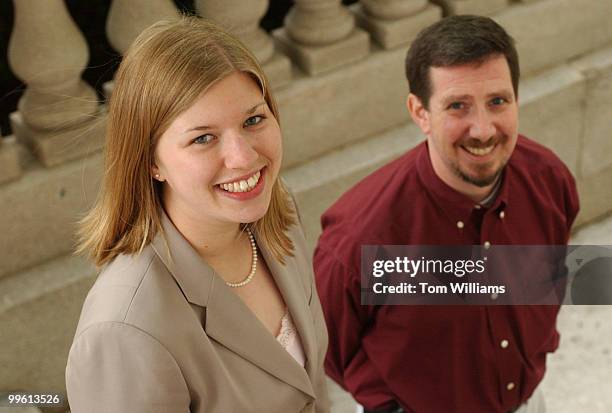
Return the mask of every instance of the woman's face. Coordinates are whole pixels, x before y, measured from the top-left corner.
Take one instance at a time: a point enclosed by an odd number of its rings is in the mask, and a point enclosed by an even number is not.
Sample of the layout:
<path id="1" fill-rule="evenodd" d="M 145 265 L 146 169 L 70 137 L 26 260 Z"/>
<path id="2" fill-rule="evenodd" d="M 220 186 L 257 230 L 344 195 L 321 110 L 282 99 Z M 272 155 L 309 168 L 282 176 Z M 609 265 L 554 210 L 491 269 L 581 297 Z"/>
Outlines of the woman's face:
<path id="1" fill-rule="evenodd" d="M 194 104 L 174 120 L 160 138 L 155 149 L 155 163 L 152 174 L 159 174 L 159 180 L 163 182 L 163 201 L 165 209 L 172 215 L 181 214 L 183 218 L 200 221 L 207 224 L 240 223 L 250 223 L 262 218 L 268 209 L 273 185 L 277 178 L 282 158 L 281 135 L 279 125 L 268 106 L 258 85 L 247 73 L 235 72 L 216 82 L 196 100 Z"/>

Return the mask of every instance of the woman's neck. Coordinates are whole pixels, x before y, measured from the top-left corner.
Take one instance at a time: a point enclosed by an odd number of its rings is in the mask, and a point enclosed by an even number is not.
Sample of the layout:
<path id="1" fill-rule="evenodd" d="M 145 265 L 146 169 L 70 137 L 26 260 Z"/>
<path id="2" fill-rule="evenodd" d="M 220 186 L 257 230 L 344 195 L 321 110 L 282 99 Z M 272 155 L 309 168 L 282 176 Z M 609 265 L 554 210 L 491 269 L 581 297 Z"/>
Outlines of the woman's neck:
<path id="1" fill-rule="evenodd" d="M 246 236 L 240 228 L 240 224 L 209 219 L 204 219 L 200 216 L 195 216 L 187 211 L 183 211 L 178 208 L 167 204 L 164 208 L 168 216 L 177 229 L 187 240 L 198 253 L 203 258 L 207 261 L 230 254 L 239 249 L 241 244 Z"/>

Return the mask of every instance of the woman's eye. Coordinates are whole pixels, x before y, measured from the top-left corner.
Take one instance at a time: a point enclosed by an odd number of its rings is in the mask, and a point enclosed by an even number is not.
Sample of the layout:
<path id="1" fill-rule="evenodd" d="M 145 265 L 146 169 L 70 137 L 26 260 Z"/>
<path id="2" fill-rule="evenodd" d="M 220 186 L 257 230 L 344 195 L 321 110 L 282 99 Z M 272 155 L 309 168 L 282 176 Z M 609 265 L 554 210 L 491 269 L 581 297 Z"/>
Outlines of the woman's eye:
<path id="1" fill-rule="evenodd" d="M 244 125 L 248 127 L 248 126 L 252 126 L 260 123 L 264 118 L 262 115 L 258 115 L 250 117 L 245 121 Z"/>
<path id="2" fill-rule="evenodd" d="M 207 144 L 214 140 L 214 136 L 210 134 L 207 134 L 196 137 L 193 141 L 193 143 L 198 144 Z"/>

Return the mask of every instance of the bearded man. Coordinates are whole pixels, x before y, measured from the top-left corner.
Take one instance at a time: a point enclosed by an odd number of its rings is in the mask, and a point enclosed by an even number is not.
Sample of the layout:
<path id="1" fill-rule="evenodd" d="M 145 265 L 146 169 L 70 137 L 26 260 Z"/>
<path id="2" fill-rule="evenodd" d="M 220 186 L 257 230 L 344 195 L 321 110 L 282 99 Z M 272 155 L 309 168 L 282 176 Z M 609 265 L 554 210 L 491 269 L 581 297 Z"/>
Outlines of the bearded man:
<path id="1" fill-rule="evenodd" d="M 411 46 L 406 59 L 406 73 L 410 89 L 407 104 L 408 111 L 427 139 L 399 158 L 371 174 L 342 196 L 322 217 L 323 232 L 315 252 L 314 262 L 317 284 L 330 336 L 326 373 L 354 396 L 367 412 L 474 413 L 543 412 L 544 406 L 538 386 L 544 375 L 547 354 L 556 350 L 560 339 L 555 327 L 559 306 L 365 306 L 360 303 L 360 258 L 362 245 L 388 244 L 401 245 L 484 245 L 565 245 L 578 210 L 578 198 L 574 180 L 567 168 L 552 151 L 518 133 L 518 100 L 519 62 L 513 40 L 502 27 L 487 17 L 452 15 L 423 30 Z M 498 297 L 491 295 L 491 304 Z"/>

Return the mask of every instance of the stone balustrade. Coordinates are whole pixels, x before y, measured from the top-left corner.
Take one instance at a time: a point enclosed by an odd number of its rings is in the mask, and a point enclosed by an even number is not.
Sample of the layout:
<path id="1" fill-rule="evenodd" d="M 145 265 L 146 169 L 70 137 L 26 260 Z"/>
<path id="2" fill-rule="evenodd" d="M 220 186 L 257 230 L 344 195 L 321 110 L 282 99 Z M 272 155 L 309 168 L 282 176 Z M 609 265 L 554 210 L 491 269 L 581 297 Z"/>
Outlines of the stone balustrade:
<path id="1" fill-rule="evenodd" d="M 285 18 L 285 26 L 270 36 L 258 26 L 269 5 L 269 0 L 254 0 L 242 8 L 240 0 L 217 1 L 209 0 L 196 0 L 194 4 L 198 14 L 217 22 L 238 36 L 254 53 L 261 62 L 275 89 L 290 86 L 293 74 L 315 76 L 337 70 L 367 57 L 370 53 L 370 37 L 385 50 L 407 45 L 420 29 L 441 17 L 441 8 L 424 0 L 363 0 L 349 9 L 342 5 L 340 0 L 297 0 Z M 105 119 L 104 106 L 99 104 L 94 90 L 80 78 L 87 63 L 88 51 L 84 38 L 70 16 L 63 0 L 50 0 L 42 3 L 32 0 L 14 1 L 15 21 L 9 48 L 9 60 L 12 70 L 27 86 L 17 111 L 9 117 L 16 139 L 31 150 L 40 163 L 48 167 L 86 156 L 102 149 Z M 112 0 L 106 26 L 109 43 L 121 54 L 145 27 L 158 20 L 176 18 L 179 14 L 172 0 Z M 13 179 L 19 175 L 19 159 L 8 143 L 3 147 L 2 156 L 13 161 L 3 163 L 0 182 Z M 307 153 L 305 159 L 329 150 L 326 146 L 321 152 Z M 105 88 L 108 95 L 112 90 L 111 81 Z M 460 2 L 472 2 L 476 0 L 454 0 Z M 291 163 L 300 161 L 289 156 Z M 345 143 L 339 138 L 338 145 Z"/>

